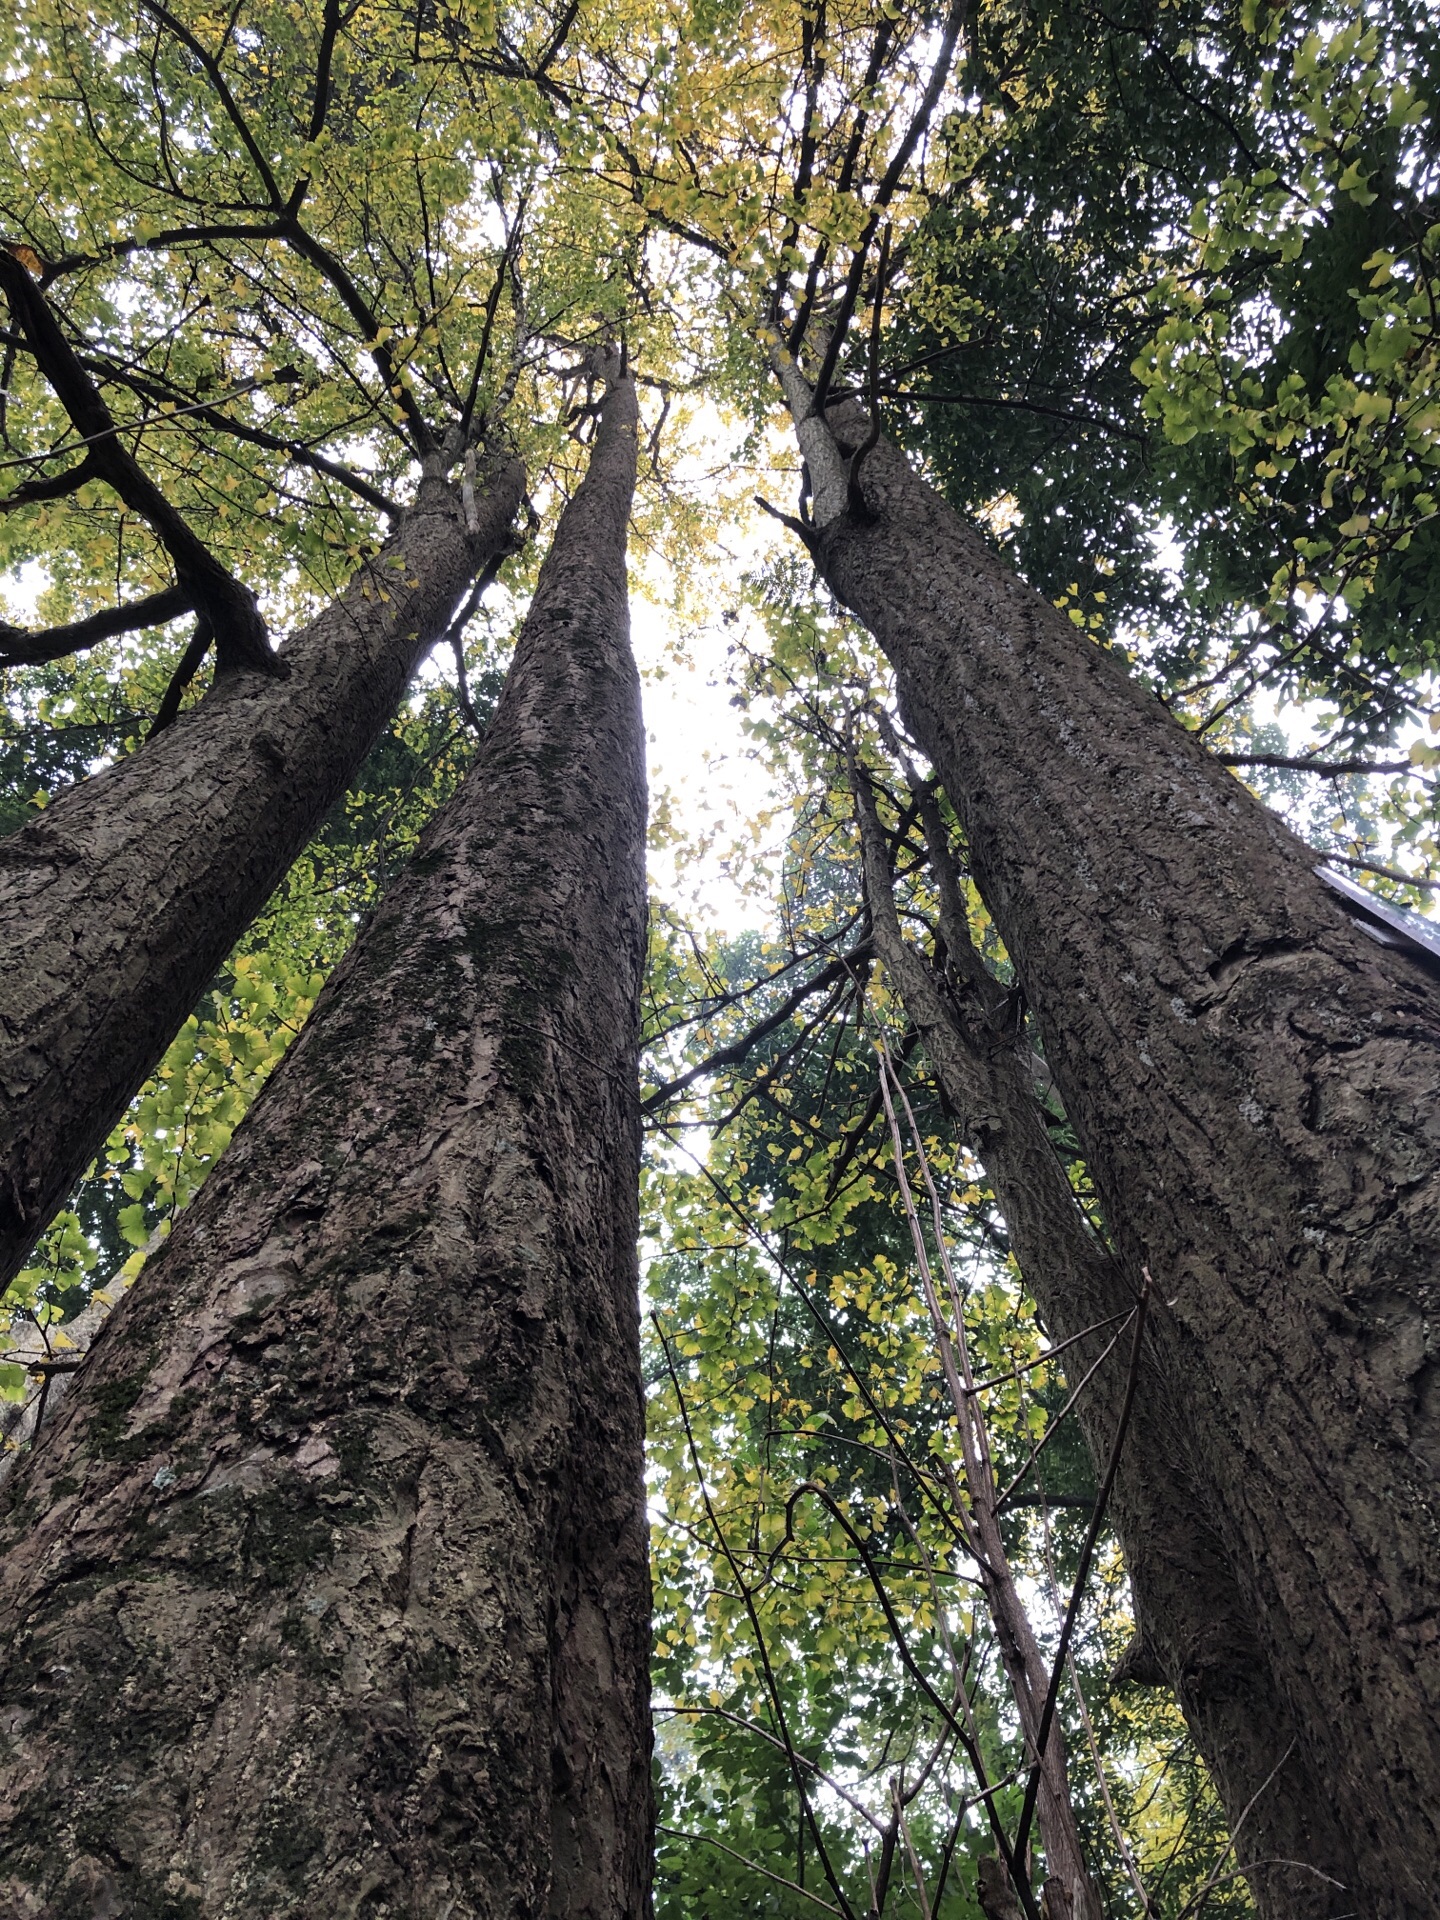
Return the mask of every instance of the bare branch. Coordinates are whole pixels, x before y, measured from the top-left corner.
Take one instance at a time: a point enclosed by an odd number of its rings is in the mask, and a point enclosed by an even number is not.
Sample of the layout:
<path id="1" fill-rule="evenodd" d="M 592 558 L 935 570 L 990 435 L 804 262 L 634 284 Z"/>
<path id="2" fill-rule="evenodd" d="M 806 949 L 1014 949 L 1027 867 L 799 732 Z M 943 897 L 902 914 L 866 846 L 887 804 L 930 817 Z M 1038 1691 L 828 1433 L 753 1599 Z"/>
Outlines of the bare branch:
<path id="1" fill-rule="evenodd" d="M 1440 878 L 1427 878 L 1407 874 L 1398 869 L 1336 852 L 1317 849 L 1325 860 L 1339 863 L 1356 870 L 1374 874 L 1408 886 L 1425 889 L 1440 889 Z"/>
<path id="2" fill-rule="evenodd" d="M 787 1719 L 752 1590 L 721 1526 L 710 1497 L 679 1378 L 668 1341 L 657 1315 L 651 1316 L 675 1395 L 701 1498 L 717 1544 L 735 1580 L 749 1620 L 776 1723 L 790 1763 L 795 1789 L 809 1826 L 823 1870 L 839 1903 L 844 1920 L 857 1920 L 835 1872 L 804 1783 L 796 1749 L 790 1735 Z M 787 1535 L 792 1512 L 787 1509 Z"/>
<path id="3" fill-rule="evenodd" d="M 953 405 L 1022 411 L 1071 423 L 1095 427 L 1114 437 L 1144 446 L 1146 436 L 1091 413 L 1023 399 L 952 392 L 919 391 L 881 382 L 875 389 L 881 397 L 904 400 L 922 404 Z M 836 398 L 845 396 L 837 392 Z"/>
<path id="4" fill-rule="evenodd" d="M 253 593 L 219 562 L 120 441 L 118 427 L 92 377 L 86 372 L 49 304 L 14 251 L 0 245 L 0 286 L 35 358 L 78 433 L 88 442 L 96 472 L 152 529 L 176 565 L 177 585 L 186 592 L 188 605 L 206 607 L 216 631 L 220 664 L 226 669 L 246 667 L 272 673 L 281 670 Z"/>
<path id="5" fill-rule="evenodd" d="M 810 996 L 851 975 L 856 964 L 869 957 L 869 941 L 862 941 L 832 962 L 792 992 L 779 1008 L 752 1027 L 737 1040 L 717 1050 L 683 1074 L 655 1089 L 642 1100 L 642 1112 L 648 1112 L 672 1099 L 700 1079 L 722 1067 L 742 1062 L 755 1045 L 785 1023 Z"/>
<path id="6" fill-rule="evenodd" d="M 1265 754 L 1215 754 L 1215 758 L 1223 765 L 1230 767 L 1251 766 L 1306 772 L 1329 778 L 1355 774 L 1372 775 L 1408 773 L 1421 778 L 1424 770 L 1408 759 L 1393 761 L 1369 761 L 1362 759 L 1326 760 L 1312 757 Z"/>
<path id="7" fill-rule="evenodd" d="M 727 1855 L 755 1873 L 798 1894 L 828 1913 L 839 1916 L 842 1911 L 798 1883 L 756 1863 L 723 1842 L 708 1835 L 692 1833 L 657 1824 L 656 1831 L 667 1836 L 707 1845 Z"/>
<path id="8" fill-rule="evenodd" d="M 1059 1640 L 1037 1738 L 1037 1757 L 1031 1771 L 1015 1841 L 1015 1856 L 1023 1859 L 1035 1811 L 1044 1753 L 1054 1716 L 1063 1673 L 1091 1562 L 1117 1474 L 1137 1390 L 1152 1283 L 1147 1269 L 1137 1303 L 1131 1354 L 1123 1402 L 1106 1468 L 1096 1499 L 1095 1510 L 1080 1553 L 1076 1575 Z"/>
<path id="9" fill-rule="evenodd" d="M 183 586 L 175 585 L 133 602 L 98 612 L 76 622 L 31 633 L 0 621 L 0 666 L 35 665 L 66 657 L 124 632 L 165 624 L 192 609 L 193 597 Z"/>
<path id="10" fill-rule="evenodd" d="M 319 452 L 312 446 L 230 417 L 219 410 L 223 404 L 267 384 L 292 384 L 288 369 L 268 382 L 253 380 L 211 400 L 185 400 L 184 391 L 156 378 L 118 367 L 99 356 L 91 356 L 81 364 L 143 397 L 151 398 L 171 407 L 162 424 L 190 417 L 207 427 L 240 440 L 285 455 L 288 460 L 332 479 L 389 517 L 398 517 L 404 509 L 362 474 Z"/>

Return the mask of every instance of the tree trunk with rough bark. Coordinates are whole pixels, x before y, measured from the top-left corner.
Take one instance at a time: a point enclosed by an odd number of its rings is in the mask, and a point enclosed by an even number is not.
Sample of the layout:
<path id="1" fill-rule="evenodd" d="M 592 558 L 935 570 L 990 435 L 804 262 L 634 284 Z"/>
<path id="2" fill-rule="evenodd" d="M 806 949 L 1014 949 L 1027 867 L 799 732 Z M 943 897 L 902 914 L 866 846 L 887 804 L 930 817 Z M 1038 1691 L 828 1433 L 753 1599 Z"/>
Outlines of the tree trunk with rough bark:
<path id="1" fill-rule="evenodd" d="M 6 1491 L 0 1549 L 0 1909 L 46 1920 L 261 1920 L 325 1914 L 447 1920 L 636 1920 L 649 1911 L 648 1596 L 637 1309 L 638 999 L 645 927 L 643 731 L 628 639 L 624 547 L 635 465 L 635 389 L 627 378 L 611 387 L 586 481 L 563 514 L 497 713 L 472 772 L 337 973 L 218 1168 L 98 1339 L 55 1424 Z"/>
<path id="2" fill-rule="evenodd" d="M 475 577 L 505 552 L 525 484 L 520 462 L 507 458 L 494 469 L 471 532 L 458 491 L 430 478 L 380 554 L 359 570 L 342 595 L 288 642 L 279 656 L 282 676 L 243 670 L 220 675 L 203 701 L 131 756 L 72 789 L 0 846 L 0 1286 L 8 1282 L 174 1036 L 217 969 L 354 775 L 396 707 L 419 660 L 440 635 Z"/>
<path id="3" fill-rule="evenodd" d="M 1238 1858 L 1245 1863 L 1303 1861 L 1331 1878 L 1277 1864 L 1252 1865 L 1251 1881 L 1262 1920 L 1315 1920 L 1346 1913 L 1348 1897 L 1330 1882 L 1354 1878 L 1347 1832 L 1321 1800 L 1300 1754 L 1255 1636 L 1255 1626 L 1177 1453 L 1166 1401 L 1148 1372 L 1137 1387 L 1112 1498 L 1112 1518 L 1126 1549 L 1137 1629 L 1118 1678 L 1143 1685 L 1173 1679 L 1180 1704 L 1215 1772 L 1223 1803 L 1237 1812 L 1254 1803 L 1237 1839 Z M 1092 1375 L 1075 1409 L 1098 1474 L 1110 1453 L 1125 1397 L 1128 1343 L 1111 1318 L 1128 1291 L 1124 1274 L 1084 1217 L 1032 1092 L 1028 1046 L 1009 1018 L 1007 990 L 990 974 L 973 945 L 943 822 L 933 796 L 918 795 L 938 895 L 945 966 L 938 977 L 902 936 L 879 823 L 867 794 L 858 788 L 867 894 L 876 951 L 920 1036 L 961 1135 L 989 1176 L 1020 1272 L 1055 1341 L 1068 1343 L 1065 1372 L 1076 1383 Z M 1043 1781 L 1036 1812 L 1048 1859 L 1079 1859 L 1062 1827 L 1054 1852 L 1047 1834 L 1045 1787 L 1058 1796 L 1067 1772 L 1063 1748 L 1046 1755 L 1059 1779 Z M 1148 1624 L 1158 1616 L 1165 1638 L 1152 1642 Z M 1043 1696 L 1049 1673 L 1029 1690 Z"/>
<path id="4" fill-rule="evenodd" d="M 1024 985 L 1113 1234 L 1128 1307 L 1147 1266 L 1159 1291 L 1145 1363 L 1285 1710 L 1272 1763 L 1281 1768 L 1291 1739 L 1353 1852 L 1350 1907 L 1373 1920 L 1432 1920 L 1440 1911 L 1440 1339 L 1435 1282 L 1440 1245 L 1440 983 L 1417 959 L 1377 944 L 1316 875 L 1316 858 L 1103 650 L 1087 643 L 881 441 L 864 462 L 858 502 L 847 462 L 865 434 L 858 408 L 817 419 L 793 365 L 780 367 L 815 488 L 814 557 L 831 590 L 874 632 L 895 667 L 906 718 L 940 773 L 966 834 L 972 869 Z M 1162 1590 L 1147 1628 L 1161 1657 L 1173 1661 L 1183 1628 Z"/>

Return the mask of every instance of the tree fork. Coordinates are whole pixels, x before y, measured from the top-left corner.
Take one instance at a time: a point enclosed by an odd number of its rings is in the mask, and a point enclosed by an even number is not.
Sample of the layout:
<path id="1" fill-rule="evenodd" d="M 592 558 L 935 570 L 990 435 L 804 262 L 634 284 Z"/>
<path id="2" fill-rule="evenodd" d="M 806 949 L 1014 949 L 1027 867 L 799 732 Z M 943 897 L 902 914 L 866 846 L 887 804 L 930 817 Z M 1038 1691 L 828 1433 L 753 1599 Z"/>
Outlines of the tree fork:
<path id="1" fill-rule="evenodd" d="M 205 610 L 215 631 L 219 669 L 280 672 L 254 594 L 218 560 L 121 441 L 121 431 L 95 383 L 67 339 L 54 311 L 15 250 L 0 242 L 0 287 L 35 359 L 83 442 L 85 459 L 64 481 L 66 488 L 87 473 L 104 480 L 133 511 L 143 517 L 171 557 L 186 604 Z M 31 657 L 56 658 L 58 654 L 32 651 Z M 93 630 L 90 643 L 103 635 Z M 28 497 L 38 497 L 32 484 Z"/>
<path id="2" fill-rule="evenodd" d="M 354 775 L 392 714 L 419 660 L 441 634 L 473 579 L 507 547 L 525 483 L 517 459 L 496 462 L 471 533 L 457 490 L 428 479 L 379 555 L 359 569 L 343 593 L 283 647 L 286 677 L 240 671 L 220 677 L 204 699 L 131 756 L 73 788 L 0 845 L 0 1285 L 7 1283 L 167 1047 L 214 973 Z"/>
<path id="3" fill-rule="evenodd" d="M 637 1307 L 638 1011 L 645 924 L 643 731 L 628 638 L 624 544 L 635 466 L 634 385 L 614 383 L 585 481 L 563 514 L 501 701 L 472 771 L 335 976 L 205 1188 L 95 1343 L 70 1398 L 6 1493 L 0 1535 L 0 1906 L 47 1920 L 80 1911 L 257 1919 L 379 1910 L 455 1920 L 643 1920 L 649 1860 L 648 1594 Z"/>
<path id="4" fill-rule="evenodd" d="M 1440 1264 L 1439 984 L 1420 962 L 1371 942 L 1314 873 L 1315 857 L 1123 671 L 1014 574 L 883 439 L 865 462 L 863 520 L 848 511 L 845 461 L 869 428 L 852 402 L 818 420 L 797 367 L 775 356 L 815 488 L 811 551 L 829 587 L 874 633 L 894 666 L 908 723 L 937 768 L 964 828 L 977 881 L 1023 980 L 1114 1236 L 1130 1301 L 1147 1266 L 1159 1286 L 1150 1365 L 1184 1461 L 1248 1611 L 1307 1769 L 1348 1834 L 1357 1866 L 1350 1899 L 1378 1920 L 1431 1920 L 1440 1910 L 1434 1863 L 1440 1856 L 1440 1351 L 1434 1277 Z"/>

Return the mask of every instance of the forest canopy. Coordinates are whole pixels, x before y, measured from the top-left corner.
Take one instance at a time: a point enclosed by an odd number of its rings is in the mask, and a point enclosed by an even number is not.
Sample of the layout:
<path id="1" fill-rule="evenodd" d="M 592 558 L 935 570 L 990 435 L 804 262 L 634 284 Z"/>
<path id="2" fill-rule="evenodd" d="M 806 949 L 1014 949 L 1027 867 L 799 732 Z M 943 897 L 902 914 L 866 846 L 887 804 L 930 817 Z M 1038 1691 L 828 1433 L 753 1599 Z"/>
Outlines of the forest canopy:
<path id="1" fill-rule="evenodd" d="M 1018 1121 L 964 1108 L 935 1037 L 946 1003 L 1003 1068 L 1070 1209 L 1074 1260 L 1108 1257 L 1114 1227 L 969 841 L 884 649 L 823 577 L 827 487 L 859 515 L 881 432 L 1004 563 L 1286 822 L 1386 939 L 1423 947 L 1440 870 L 1440 146 L 1440 28 L 1425 4 L 1264 5 L 1262 0 L 973 0 L 952 7 L 831 0 L 571 0 L 567 4 L 25 0 L 0 25 L 0 587 L 0 834 L 25 834 L 70 792 L 197 732 L 247 674 L 284 702 L 293 644 L 344 599 L 430 591 L 407 531 L 425 484 L 452 485 L 475 544 L 485 502 L 505 523 L 394 669 L 397 696 L 314 806 L 144 1079 L 18 1257 L 0 1374 L 8 1455 L 25 1457 L 110 1308 L 143 1278 L 342 960 L 481 751 L 557 520 L 579 491 L 619 352 L 640 404 L 631 565 L 650 631 L 647 694 L 702 664 L 740 809 L 691 778 L 652 791 L 649 949 L 643 988 L 641 1262 L 654 1615 L 656 1913 L 967 1917 L 1274 1913 L 1322 1870 L 1249 1852 L 1163 1674 L 1150 1670 L 1084 1396 L 1098 1367 L 1138 1369 L 1152 1283 L 1075 1348 L 1038 1303 L 1012 1198 L 1030 1176 L 982 1149 Z M 791 429 L 798 379 L 821 421 L 844 401 L 875 426 L 830 474 Z M 1062 1843 L 1076 1846 L 1091 1893 L 1045 1892 Z M 1042 1784 L 1030 1712 L 1062 1760 Z M 1104 1404 L 1120 1447 L 1134 1394 Z"/>

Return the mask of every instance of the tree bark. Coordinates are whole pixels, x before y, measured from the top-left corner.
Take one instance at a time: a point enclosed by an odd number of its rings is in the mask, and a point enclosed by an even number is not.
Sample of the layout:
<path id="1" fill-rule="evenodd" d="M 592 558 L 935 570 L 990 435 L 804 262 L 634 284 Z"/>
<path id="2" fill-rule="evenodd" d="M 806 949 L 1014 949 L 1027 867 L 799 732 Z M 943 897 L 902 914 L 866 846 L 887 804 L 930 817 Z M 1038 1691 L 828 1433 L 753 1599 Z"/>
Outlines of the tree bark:
<path id="1" fill-rule="evenodd" d="M 249 1920 L 325 1914 L 444 1920 L 638 1920 L 646 1911 L 650 1829 L 647 1578 L 637 1309 L 638 999 L 645 927 L 643 730 L 628 640 L 624 548 L 635 465 L 635 389 L 622 379 L 608 398 L 587 479 L 563 514 L 499 707 L 472 772 L 339 970 L 205 1188 L 100 1336 L 56 1422 L 6 1492 L 0 1535 L 0 1908 L 14 1915 Z"/>
<path id="2" fill-rule="evenodd" d="M 1306 1768 L 1350 1838 L 1356 1867 L 1350 1906 L 1380 1920 L 1417 1920 L 1440 1912 L 1440 1515 L 1440 1337 L 1437 1316 L 1440 985 L 1418 960 L 1374 943 L 1315 875 L 1315 857 L 1123 671 L 1012 573 L 884 441 L 867 458 L 858 503 L 844 465 L 864 426 L 856 408 L 831 414 L 839 444 L 805 428 L 818 508 L 811 549 L 830 588 L 874 632 L 895 668 L 906 718 L 938 769 L 967 835 L 973 871 L 1026 989 L 1114 1237 L 1128 1305 L 1145 1266 L 1160 1289 L 1147 1363 L 1178 1448 L 1248 1612 Z M 1172 1652 L 1180 1630 L 1151 1620 L 1155 1646 Z M 781 368 L 796 413 L 806 404 L 792 370 Z"/>
<path id="3" fill-rule="evenodd" d="M 1152 1373 L 1139 1380 L 1112 1498 L 1112 1516 L 1126 1553 L 1137 1628 L 1120 1679 L 1148 1685 L 1171 1679 L 1198 1746 L 1209 1756 L 1223 1803 L 1236 1817 L 1251 1806 L 1236 1843 L 1242 1863 L 1302 1861 L 1330 1878 L 1278 1864 L 1252 1865 L 1252 1883 L 1261 1920 L 1317 1920 L 1349 1910 L 1339 1887 L 1355 1875 L 1348 1834 L 1318 1795 L 1257 1642 L 1254 1623 L 1174 1444 L 1168 1407 Z M 1033 1096 L 1023 1040 L 1006 1016 L 1008 995 L 974 950 L 940 812 L 932 797 L 918 796 L 938 894 L 946 965 L 940 979 L 903 938 L 878 819 L 858 788 L 865 882 L 876 951 L 919 1035 L 965 1142 L 984 1167 L 1004 1219 L 1018 1268 L 1054 1339 L 1070 1343 L 1065 1372 L 1077 1382 L 1099 1365 L 1075 1410 L 1098 1473 L 1110 1453 L 1126 1388 L 1125 1338 L 1107 1363 L 1102 1358 L 1128 1287 L 1123 1272 L 1083 1215 Z M 1053 1803 L 1065 1792 L 1066 1762 L 1061 1745 L 1036 1805 L 1042 1839 L 1063 1880 L 1082 1866 L 1073 1818 L 1059 1823 L 1053 1846 L 1047 1826 L 1046 1789 Z M 1043 1700 L 1048 1671 L 1028 1680 L 1028 1693 Z"/>
<path id="4" fill-rule="evenodd" d="M 459 496 L 439 480 L 423 481 L 415 503 L 375 560 L 361 567 L 342 595 L 287 644 L 278 658 L 285 677 L 250 671 L 221 674 L 203 701 L 139 751 L 72 789 L 0 846 L 0 1286 L 8 1282 L 165 1049 L 224 958 L 350 781 L 387 722 L 417 665 L 480 570 L 504 553 L 525 483 L 519 461 L 505 460 L 480 501 L 477 531 L 468 532 Z"/>

